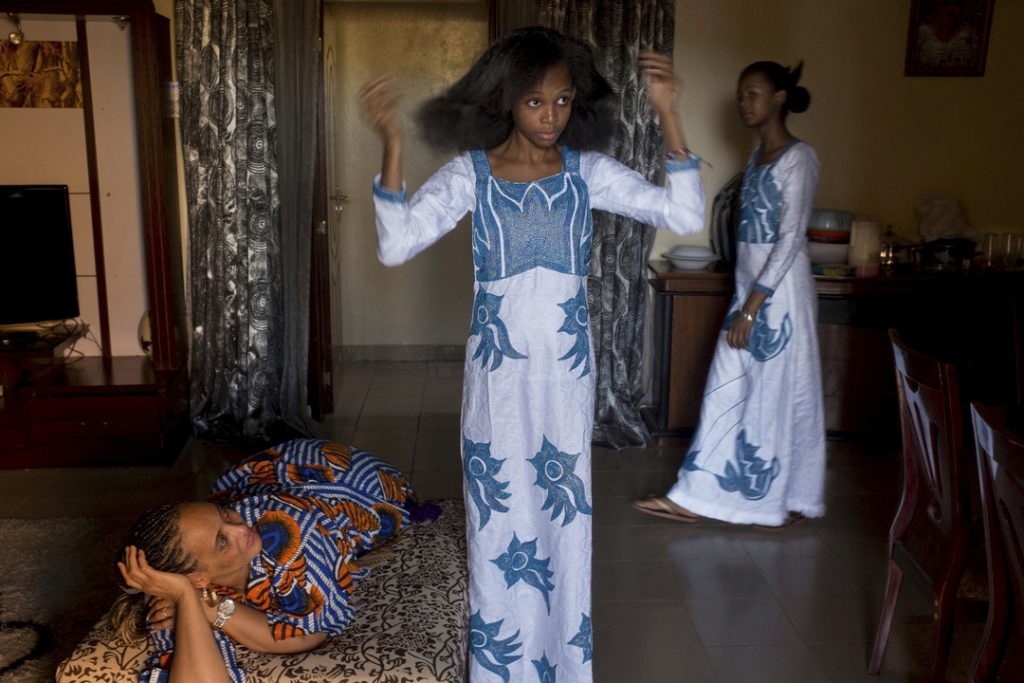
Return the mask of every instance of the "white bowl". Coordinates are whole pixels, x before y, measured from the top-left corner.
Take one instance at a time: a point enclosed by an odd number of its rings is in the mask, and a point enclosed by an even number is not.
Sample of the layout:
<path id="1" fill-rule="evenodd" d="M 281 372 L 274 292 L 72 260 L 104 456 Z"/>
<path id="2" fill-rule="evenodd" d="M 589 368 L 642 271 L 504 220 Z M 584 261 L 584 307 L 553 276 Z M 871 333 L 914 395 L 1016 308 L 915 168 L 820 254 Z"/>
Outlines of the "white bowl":
<path id="1" fill-rule="evenodd" d="M 831 209 L 822 209 L 816 208 L 812 210 L 808 225 L 808 227 L 826 230 L 850 232 L 855 214 L 846 211 Z"/>
<path id="2" fill-rule="evenodd" d="M 706 259 L 717 260 L 717 257 L 711 249 L 705 246 L 676 245 L 667 252 L 663 254 L 664 257 L 669 258 Z"/>
<path id="3" fill-rule="evenodd" d="M 848 258 L 849 244 L 841 244 L 814 242 L 808 242 L 808 251 L 811 264 L 822 264 L 835 265 L 847 263 Z"/>
<path id="4" fill-rule="evenodd" d="M 714 263 L 718 260 L 715 256 L 699 258 L 686 258 L 676 257 L 665 254 L 664 255 L 675 268 L 683 270 L 700 270 L 704 269 L 709 265 Z"/>

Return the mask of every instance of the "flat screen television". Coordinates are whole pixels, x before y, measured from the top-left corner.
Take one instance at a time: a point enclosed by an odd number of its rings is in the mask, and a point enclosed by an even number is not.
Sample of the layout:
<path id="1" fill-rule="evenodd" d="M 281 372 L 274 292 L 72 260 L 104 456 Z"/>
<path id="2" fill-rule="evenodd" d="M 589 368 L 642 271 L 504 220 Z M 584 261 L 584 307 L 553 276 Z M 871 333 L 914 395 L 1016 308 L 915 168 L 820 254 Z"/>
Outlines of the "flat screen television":
<path id="1" fill-rule="evenodd" d="M 79 306 L 68 188 L 64 185 L 0 185 L 0 325 L 12 325 L 69 319 L 79 316 Z"/>

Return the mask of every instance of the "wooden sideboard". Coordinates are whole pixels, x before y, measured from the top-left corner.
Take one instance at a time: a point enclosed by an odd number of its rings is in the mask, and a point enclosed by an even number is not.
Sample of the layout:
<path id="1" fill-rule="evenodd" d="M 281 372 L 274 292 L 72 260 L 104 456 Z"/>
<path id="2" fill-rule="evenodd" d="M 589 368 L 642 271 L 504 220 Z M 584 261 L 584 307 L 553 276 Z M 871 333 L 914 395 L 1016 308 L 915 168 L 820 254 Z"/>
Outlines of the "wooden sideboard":
<path id="1" fill-rule="evenodd" d="M 0 344 L 0 375 L 4 380 L 0 403 L 0 468 L 50 467 L 95 465 L 172 463 L 188 434 L 188 397 L 186 373 L 181 369 L 157 370 L 148 356 L 88 357 L 65 359 L 65 353 L 81 333 L 80 329 L 64 335 L 51 335 L 28 345 Z"/>
<path id="2" fill-rule="evenodd" d="M 819 305 L 819 335 L 827 431 L 833 436 L 895 434 L 898 426 L 897 398 L 888 328 L 898 327 L 909 342 L 928 352 L 952 360 L 957 365 L 965 399 L 993 403 L 1020 403 L 1024 396 L 1024 360 L 1022 356 L 1022 311 L 1024 307 L 1024 272 L 995 272 L 979 274 L 943 273 L 867 278 L 815 278 Z M 718 336 L 733 293 L 732 272 L 680 271 L 664 261 L 650 262 L 650 282 L 654 290 L 653 369 L 651 403 L 643 410 L 652 436 L 665 443 L 687 436 L 697 424 L 707 373 Z"/>

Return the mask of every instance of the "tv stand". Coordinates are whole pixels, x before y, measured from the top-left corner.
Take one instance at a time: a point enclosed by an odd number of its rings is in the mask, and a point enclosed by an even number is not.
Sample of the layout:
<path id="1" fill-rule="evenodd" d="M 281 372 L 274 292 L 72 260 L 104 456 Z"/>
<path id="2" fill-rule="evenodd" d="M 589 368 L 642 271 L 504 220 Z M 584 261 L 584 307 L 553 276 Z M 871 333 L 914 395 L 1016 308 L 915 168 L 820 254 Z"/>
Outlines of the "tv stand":
<path id="1" fill-rule="evenodd" d="M 0 335 L 0 470 L 9 468 L 158 463 L 172 462 L 187 436 L 187 385 L 183 370 L 156 370 L 148 356 L 80 357 L 65 361 L 64 355 L 89 329 L 82 325 L 59 333 Z"/>
<path id="2" fill-rule="evenodd" d="M 40 380 L 41 376 L 54 371 L 62 365 L 60 360 L 67 349 L 83 336 L 88 328 L 82 324 L 57 333 L 40 334 L 36 331 L 12 331 L 0 332 L 0 399 L 4 399 L 17 385 Z M 0 404 L 0 409 L 6 407 Z"/>

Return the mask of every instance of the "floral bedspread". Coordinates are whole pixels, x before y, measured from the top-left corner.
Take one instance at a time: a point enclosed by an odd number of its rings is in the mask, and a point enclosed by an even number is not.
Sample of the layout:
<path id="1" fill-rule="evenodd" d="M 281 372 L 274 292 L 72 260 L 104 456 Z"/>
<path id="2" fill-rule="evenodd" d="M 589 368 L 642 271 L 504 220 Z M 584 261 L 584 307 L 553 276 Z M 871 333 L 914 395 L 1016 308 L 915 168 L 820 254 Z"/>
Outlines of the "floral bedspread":
<path id="1" fill-rule="evenodd" d="M 437 520 L 413 526 L 395 541 L 365 555 L 361 562 L 373 566 L 369 576 L 358 583 L 352 599 L 357 615 L 347 630 L 311 652 L 287 656 L 258 653 L 236 645 L 239 663 L 248 673 L 250 683 L 339 680 L 355 683 L 428 683 L 465 681 L 466 673 L 468 618 L 465 517 L 462 501 L 441 501 L 442 514 Z M 149 656 L 149 640 L 129 645 L 114 639 L 102 621 L 57 669 L 57 683 L 135 683 Z"/>

